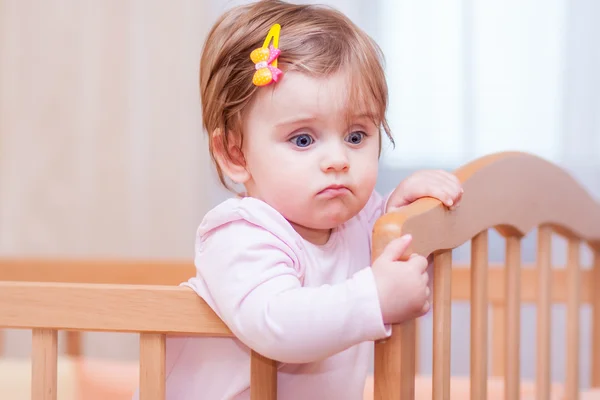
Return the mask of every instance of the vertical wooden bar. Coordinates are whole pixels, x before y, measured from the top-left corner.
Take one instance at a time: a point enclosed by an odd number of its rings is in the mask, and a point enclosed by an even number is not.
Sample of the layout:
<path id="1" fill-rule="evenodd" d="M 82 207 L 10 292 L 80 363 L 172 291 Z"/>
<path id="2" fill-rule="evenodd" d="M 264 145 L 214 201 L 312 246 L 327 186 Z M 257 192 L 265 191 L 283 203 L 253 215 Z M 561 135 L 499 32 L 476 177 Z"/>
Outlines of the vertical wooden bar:
<path id="1" fill-rule="evenodd" d="M 277 400 L 277 362 L 273 360 L 269 359 L 254 351 L 251 351 L 251 382 L 250 384 L 251 400 Z"/>
<path id="2" fill-rule="evenodd" d="M 399 399 L 404 400 L 413 400 L 415 397 L 415 354 L 416 324 L 415 320 L 409 320 L 402 324 L 396 324 L 392 326 L 392 335 L 387 339 L 375 343 L 374 388 L 374 399 L 377 400 Z"/>
<path id="3" fill-rule="evenodd" d="M 433 396 L 433 400 L 446 400 L 450 398 L 450 372 L 451 351 L 450 347 L 451 339 L 451 286 L 452 264 L 452 253 L 450 249 L 437 253 L 434 257 L 433 324 Z"/>
<path id="4" fill-rule="evenodd" d="M 591 387 L 600 387 L 600 249 L 596 248 L 594 251 L 594 258 L 592 274 L 592 302 L 591 306 L 592 314 L 592 332 L 591 341 L 592 345 L 591 366 Z"/>
<path id="5" fill-rule="evenodd" d="M 505 370 L 504 374 L 505 378 L 505 400 L 512 400 L 519 399 L 520 395 L 520 323 L 521 301 L 521 239 L 514 236 L 510 236 L 506 238 L 506 248 L 505 252 L 506 264 L 505 276 L 506 276 L 505 292 L 506 304 L 506 313 L 507 315 L 505 328 L 506 354 Z"/>
<path id="6" fill-rule="evenodd" d="M 421 327 L 419 321 L 421 320 L 417 319 L 415 321 L 415 346 L 414 344 L 415 354 L 414 356 L 415 360 L 415 375 L 418 375 L 420 373 L 421 363 L 420 357 L 421 357 L 420 347 L 421 343 L 420 337 L 421 331 Z"/>
<path id="7" fill-rule="evenodd" d="M 165 371 L 166 357 L 166 334 L 144 333 L 140 333 L 140 400 L 165 400 L 166 392 L 166 375 Z"/>
<path id="8" fill-rule="evenodd" d="M 488 282 L 487 278 L 488 272 L 488 231 L 486 230 L 475 235 L 471 242 L 471 338 L 470 381 L 471 389 L 470 393 L 471 399 L 487 399 L 488 359 L 487 355 L 488 349 L 488 309 L 487 286 Z"/>
<path id="9" fill-rule="evenodd" d="M 505 337 L 506 329 L 506 308 L 502 305 L 494 304 L 492 307 L 492 322 L 491 339 L 492 343 L 491 350 L 492 354 L 491 355 L 492 358 L 491 371 L 492 376 L 502 377 L 505 376 L 505 371 L 506 335 Z"/>
<path id="10" fill-rule="evenodd" d="M 58 335 L 56 330 L 48 329 L 32 329 L 32 363 L 31 400 L 57 400 L 57 363 Z"/>
<path id="11" fill-rule="evenodd" d="M 579 397 L 578 393 L 579 381 L 579 352 L 580 300 L 579 293 L 581 289 L 580 278 L 580 241 L 577 239 L 570 238 L 568 242 L 567 269 L 567 296 L 566 359 L 566 374 L 565 397 L 572 400 L 577 400 Z"/>
<path id="12" fill-rule="evenodd" d="M 551 345 L 550 339 L 551 319 L 551 289 L 552 285 L 551 278 L 551 244 L 552 232 L 550 226 L 543 225 L 538 228 L 538 249 L 537 259 L 538 281 L 537 318 L 537 354 L 536 377 L 536 392 L 538 400 L 548 400 L 550 397 L 550 385 Z"/>
<path id="13" fill-rule="evenodd" d="M 65 331 L 66 347 L 66 354 L 71 357 L 80 357 L 82 354 L 82 333 L 78 331 Z"/>

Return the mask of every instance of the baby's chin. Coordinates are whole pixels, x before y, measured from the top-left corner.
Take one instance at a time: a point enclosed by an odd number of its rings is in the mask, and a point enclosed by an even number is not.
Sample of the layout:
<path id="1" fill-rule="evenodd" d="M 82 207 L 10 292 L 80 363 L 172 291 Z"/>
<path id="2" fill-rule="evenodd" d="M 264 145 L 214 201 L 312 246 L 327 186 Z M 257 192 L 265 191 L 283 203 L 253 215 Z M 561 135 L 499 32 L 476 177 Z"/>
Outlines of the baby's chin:
<path id="1" fill-rule="evenodd" d="M 328 230 L 336 228 L 345 223 L 355 216 L 358 211 L 356 211 L 345 209 L 340 209 L 333 212 L 324 213 L 320 212 L 309 213 L 312 215 L 305 215 L 301 218 L 297 218 L 295 222 L 298 224 L 310 229 L 319 230 Z"/>

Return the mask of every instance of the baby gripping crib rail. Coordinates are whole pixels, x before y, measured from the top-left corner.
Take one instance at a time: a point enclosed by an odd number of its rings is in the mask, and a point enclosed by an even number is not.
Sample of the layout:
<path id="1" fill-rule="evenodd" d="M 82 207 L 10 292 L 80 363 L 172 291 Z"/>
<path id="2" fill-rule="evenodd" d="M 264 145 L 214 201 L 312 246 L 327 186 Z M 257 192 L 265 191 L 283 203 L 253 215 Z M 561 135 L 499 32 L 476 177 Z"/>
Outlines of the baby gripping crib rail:
<path id="1" fill-rule="evenodd" d="M 505 381 L 505 399 L 519 399 L 520 373 L 519 365 L 521 289 L 521 238 L 537 227 L 537 336 L 536 391 L 538 399 L 550 399 L 550 315 L 553 292 L 551 261 L 551 235 L 556 233 L 568 239 L 567 283 L 567 314 L 568 318 L 565 398 L 577 400 L 579 389 L 579 319 L 581 278 L 580 245 L 585 242 L 593 250 L 594 260 L 591 278 L 594 286 L 591 291 L 592 322 L 592 386 L 600 386 L 600 205 L 562 169 L 535 156 L 516 152 L 505 152 L 483 157 L 455 171 L 465 190 L 461 206 L 452 212 L 433 199 L 421 199 L 399 212 L 386 214 L 378 220 L 374 229 L 373 256 L 377 257 L 390 240 L 407 233 L 413 234 L 412 248 L 406 253 L 434 254 L 433 325 L 433 399 L 450 399 L 450 346 L 452 249 L 471 240 L 471 292 L 470 399 L 487 399 L 488 331 L 488 229 L 495 229 L 506 239 L 504 296 L 507 310 L 505 329 L 506 346 Z M 415 370 L 415 320 L 395 327 L 391 339 L 376 344 L 375 363 L 375 399 L 413 399 Z"/>
<path id="2" fill-rule="evenodd" d="M 400 211 L 382 216 L 374 228 L 373 257 L 377 257 L 389 241 L 405 233 L 411 233 L 414 237 L 410 251 L 434 255 L 434 280 L 433 399 L 450 399 L 450 296 L 471 301 L 471 399 L 486 399 L 487 365 L 487 304 L 502 297 L 506 306 L 506 351 L 505 374 L 507 399 L 519 399 L 519 326 L 521 302 L 536 298 L 538 307 L 537 382 L 539 399 L 549 399 L 550 381 L 550 307 L 552 302 L 566 297 L 570 327 L 567 332 L 567 398 L 576 400 L 579 380 L 578 340 L 579 316 L 577 311 L 584 300 L 592 307 L 592 386 L 600 386 L 600 206 L 562 170 L 539 158 L 521 153 L 501 153 L 479 159 L 455 171 L 465 188 L 462 204 L 457 210 L 449 211 L 434 199 L 422 199 Z M 137 272 L 135 268 L 116 268 L 109 281 L 133 284 L 108 284 L 102 274 L 77 276 L 70 272 L 64 276 L 42 276 L 36 268 L 40 282 L 21 282 L 26 267 L 17 265 L 14 271 L 2 271 L 9 281 L 0 282 L 0 328 L 24 328 L 33 330 L 32 365 L 32 399 L 41 400 L 57 399 L 57 330 L 128 332 L 140 332 L 140 396 L 142 400 L 163 400 L 165 390 L 165 341 L 168 334 L 216 336 L 233 336 L 230 331 L 209 307 L 188 288 L 172 286 L 182 280 L 178 274 L 187 275 L 187 266 L 179 266 L 176 283 L 162 277 L 157 280 L 139 281 L 140 277 L 154 276 Z M 414 399 L 415 365 L 415 321 L 410 321 L 393 328 L 393 335 L 387 340 L 376 343 L 375 362 L 375 400 Z M 251 361 L 251 399 L 276 400 L 277 385 L 276 364 L 253 351 Z M 504 280 L 488 290 L 488 281 L 498 274 L 498 270 L 488 271 L 487 244 L 487 229 L 497 229 L 506 239 L 506 266 L 502 272 Z M 520 269 L 520 243 L 522 236 L 538 227 L 538 256 L 536 271 Z M 452 270 L 452 249 L 471 240 L 470 288 L 455 285 L 464 271 Z M 550 240 L 553 232 L 565 236 L 570 244 L 566 271 L 551 271 Z M 579 244 L 586 242 L 594 252 L 594 268 L 590 271 L 580 271 Z M 554 285 L 552 276 L 566 276 L 568 285 Z M 590 282 L 580 282 L 584 273 Z M 535 282 L 533 287 L 521 286 L 528 282 Z M 98 265 L 90 265 L 90 269 L 97 270 Z"/>

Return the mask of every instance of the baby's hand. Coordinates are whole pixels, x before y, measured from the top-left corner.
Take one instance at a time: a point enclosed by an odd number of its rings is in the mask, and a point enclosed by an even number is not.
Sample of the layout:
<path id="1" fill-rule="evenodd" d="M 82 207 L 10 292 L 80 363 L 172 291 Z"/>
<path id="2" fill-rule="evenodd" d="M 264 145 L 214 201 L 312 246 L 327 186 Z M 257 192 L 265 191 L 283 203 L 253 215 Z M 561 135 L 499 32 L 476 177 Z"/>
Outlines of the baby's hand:
<path id="1" fill-rule="evenodd" d="M 430 290 L 428 286 L 428 276 L 427 272 L 428 262 L 426 258 L 413 253 L 407 261 L 398 261 L 406 250 L 412 238 L 408 234 L 390 242 L 379 257 L 374 262 L 372 268 L 378 293 L 384 324 L 400 323 L 418 317 L 428 312 L 430 307 Z"/>
<path id="2" fill-rule="evenodd" d="M 457 207 L 461 199 L 463 192 L 461 183 L 455 175 L 442 170 L 423 170 L 413 174 L 400 183 L 391 195 L 387 205 L 387 212 L 391 211 L 409 204 L 422 197 L 433 197 L 438 199 L 447 206 L 452 209 Z"/>

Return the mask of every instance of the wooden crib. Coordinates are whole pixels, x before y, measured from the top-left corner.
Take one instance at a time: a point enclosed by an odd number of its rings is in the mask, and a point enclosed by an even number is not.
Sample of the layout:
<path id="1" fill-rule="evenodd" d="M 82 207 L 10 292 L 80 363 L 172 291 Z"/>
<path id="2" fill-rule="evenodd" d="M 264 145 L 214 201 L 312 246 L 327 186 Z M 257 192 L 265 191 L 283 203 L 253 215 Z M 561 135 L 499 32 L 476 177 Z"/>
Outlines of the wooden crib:
<path id="1" fill-rule="evenodd" d="M 379 400 L 425 398 L 442 399 L 529 398 L 600 399 L 600 389 L 586 390 L 580 388 L 579 348 L 581 328 L 579 310 L 584 304 L 590 308 L 592 317 L 590 382 L 592 387 L 600 388 L 600 205 L 563 170 L 544 160 L 524 153 L 506 152 L 480 158 L 455 171 L 466 189 L 461 206 L 452 212 L 433 199 L 421 199 L 399 212 L 386 214 L 376 222 L 373 237 L 373 257 L 377 257 L 389 241 L 405 233 L 414 235 L 411 251 L 433 256 L 433 365 L 431 378 L 417 373 L 417 320 L 394 326 L 392 338 L 375 343 L 374 380 L 368 384 L 366 396 Z M 76 262 L 55 263 L 39 260 L 6 260 L 0 263 L 0 328 L 32 329 L 32 399 L 41 400 L 57 399 L 57 330 L 69 331 L 68 354 L 79 355 L 81 330 L 140 333 L 139 380 L 141 399 L 165 399 L 165 335 L 231 336 L 231 332 L 203 301 L 188 288 L 176 286 L 194 273 L 193 265 L 164 263 Z M 450 375 L 451 301 L 469 301 L 471 307 L 470 376 L 464 380 Z M 550 367 L 552 360 L 550 346 L 551 304 L 566 302 L 568 324 L 566 345 L 566 382 L 551 382 Z M 520 371 L 520 314 L 523 303 L 535 303 L 537 320 L 536 377 L 534 382 L 522 381 Z M 251 399 L 275 400 L 277 389 L 276 362 L 252 352 L 251 369 Z M 506 265 L 490 266 L 488 262 L 488 229 L 496 229 L 506 240 Z M 537 259 L 533 269 L 521 264 L 521 239 L 537 228 Z M 551 239 L 553 235 L 563 236 L 569 241 L 566 268 L 554 268 L 551 259 Z M 471 262 L 469 268 L 453 263 L 451 250 L 471 241 Z M 581 244 L 587 245 L 594 255 L 592 268 L 583 268 L 580 261 Z M 488 304 L 494 309 L 492 340 L 488 343 Z M 492 374 L 488 369 L 488 355 L 492 358 Z"/>

